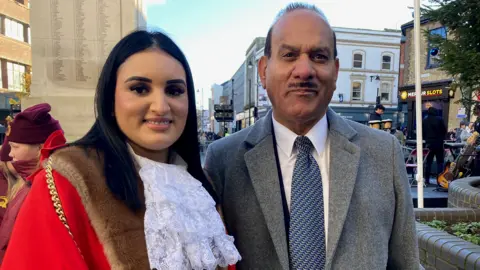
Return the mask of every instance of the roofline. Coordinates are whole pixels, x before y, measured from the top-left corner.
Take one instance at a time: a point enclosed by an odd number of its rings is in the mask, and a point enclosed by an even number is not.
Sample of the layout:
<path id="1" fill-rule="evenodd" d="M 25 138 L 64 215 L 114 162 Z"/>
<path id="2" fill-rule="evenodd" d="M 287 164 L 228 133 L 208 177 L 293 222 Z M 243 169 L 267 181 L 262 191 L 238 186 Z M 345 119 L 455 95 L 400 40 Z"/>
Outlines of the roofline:
<path id="1" fill-rule="evenodd" d="M 411 21 L 402 25 L 401 27 L 402 35 L 405 35 L 406 30 L 414 27 L 414 20 Z M 431 21 L 431 19 L 426 17 L 421 17 L 420 20 L 420 24 L 422 25 Z"/>
<path id="2" fill-rule="evenodd" d="M 422 83 L 422 87 L 438 87 L 442 86 L 446 84 L 451 84 L 453 81 L 453 79 L 443 79 L 445 80 L 440 80 L 428 82 L 424 82 Z M 409 85 L 405 85 L 401 87 L 399 87 L 399 91 L 402 90 L 410 90 L 415 89 L 415 84 L 411 84 Z"/>

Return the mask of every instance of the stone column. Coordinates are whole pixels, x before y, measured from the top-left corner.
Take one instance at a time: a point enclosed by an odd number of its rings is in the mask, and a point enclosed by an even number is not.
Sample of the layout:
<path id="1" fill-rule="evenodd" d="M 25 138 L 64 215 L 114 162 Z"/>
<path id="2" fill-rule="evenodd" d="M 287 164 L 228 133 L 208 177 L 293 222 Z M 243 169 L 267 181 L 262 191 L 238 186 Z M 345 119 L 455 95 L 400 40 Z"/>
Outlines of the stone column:
<path id="1" fill-rule="evenodd" d="M 68 141 L 72 141 L 83 136 L 94 123 L 94 98 L 95 90 L 100 71 L 109 53 L 113 47 L 121 38 L 137 28 L 146 29 L 146 20 L 142 0 L 52 0 L 48 1 L 31 1 L 31 9 L 32 65 L 31 96 L 22 100 L 22 110 L 39 103 L 48 102 L 52 107 L 52 115 L 59 120 L 65 132 Z"/>

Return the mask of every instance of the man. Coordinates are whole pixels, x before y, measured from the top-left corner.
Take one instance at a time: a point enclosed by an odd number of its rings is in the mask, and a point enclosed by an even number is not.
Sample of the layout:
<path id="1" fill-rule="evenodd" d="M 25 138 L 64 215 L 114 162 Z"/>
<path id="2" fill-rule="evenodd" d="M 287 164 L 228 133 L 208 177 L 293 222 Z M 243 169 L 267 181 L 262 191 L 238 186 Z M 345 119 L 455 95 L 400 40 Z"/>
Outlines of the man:
<path id="1" fill-rule="evenodd" d="M 377 104 L 374 112 L 370 114 L 370 118 L 369 121 L 377 120 L 382 121 L 382 116 L 385 110 L 385 107 L 383 105 L 379 104 Z"/>
<path id="2" fill-rule="evenodd" d="M 427 112 L 427 117 L 423 121 L 423 137 L 426 143 L 426 147 L 429 149 L 429 153 L 426 159 L 424 178 L 428 185 L 431 173 L 431 167 L 434 156 L 437 164 L 437 174 L 443 172 L 444 154 L 444 142 L 447 133 L 447 129 L 443 119 L 437 116 L 437 111 L 434 107 L 430 107 Z"/>
<path id="3" fill-rule="evenodd" d="M 394 136 L 344 119 L 327 107 L 335 90 L 339 67 L 334 34 L 322 12 L 310 4 L 289 4 L 279 15 L 267 35 L 265 53 L 259 63 L 259 75 L 272 103 L 273 110 L 253 126 L 234 134 L 211 145 L 207 151 L 205 169 L 213 182 L 222 205 L 227 232 L 235 237 L 236 245 L 243 258 L 236 266 L 240 269 L 419 269 L 419 262 L 412 203 L 401 148 Z"/>

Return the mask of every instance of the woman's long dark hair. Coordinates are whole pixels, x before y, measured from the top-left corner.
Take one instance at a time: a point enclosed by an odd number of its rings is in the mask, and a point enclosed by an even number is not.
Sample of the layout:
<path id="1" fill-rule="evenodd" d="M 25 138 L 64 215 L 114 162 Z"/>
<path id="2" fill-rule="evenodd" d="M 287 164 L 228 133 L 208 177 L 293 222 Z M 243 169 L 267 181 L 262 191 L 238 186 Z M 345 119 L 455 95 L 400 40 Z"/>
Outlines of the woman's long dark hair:
<path id="1" fill-rule="evenodd" d="M 135 211 L 144 206 L 139 198 L 138 181 L 138 174 L 132 157 L 129 152 L 126 142 L 126 137 L 120 129 L 114 116 L 115 93 L 118 69 L 127 59 L 134 54 L 150 48 L 158 48 L 167 53 L 181 63 L 186 73 L 186 77 L 189 109 L 185 128 L 179 139 L 173 144 L 172 149 L 184 159 L 188 166 L 188 172 L 195 178 L 200 181 L 213 198 L 217 201 L 212 187 L 206 178 L 202 169 L 200 160 L 195 99 L 195 92 L 192 75 L 188 62 L 180 49 L 169 37 L 162 33 L 139 30 L 131 33 L 122 39 L 113 49 L 109 55 L 103 67 L 98 83 L 95 98 L 96 121 L 88 133 L 72 145 L 92 147 L 104 153 L 104 172 L 108 188 L 119 199 L 124 201 L 131 210 Z"/>

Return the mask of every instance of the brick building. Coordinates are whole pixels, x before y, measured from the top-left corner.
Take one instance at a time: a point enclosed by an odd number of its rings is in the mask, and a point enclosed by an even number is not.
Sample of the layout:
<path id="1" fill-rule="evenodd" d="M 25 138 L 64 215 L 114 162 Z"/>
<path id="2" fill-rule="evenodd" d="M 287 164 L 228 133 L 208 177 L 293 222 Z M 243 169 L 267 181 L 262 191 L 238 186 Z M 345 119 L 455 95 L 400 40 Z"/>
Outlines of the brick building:
<path id="1" fill-rule="evenodd" d="M 24 74 L 31 72 L 31 54 L 30 19 L 30 0 L 0 0 L 0 121 L 1 123 L 10 112 L 10 99 L 19 100 L 16 94 L 25 90 L 25 79 Z"/>
<path id="2" fill-rule="evenodd" d="M 427 18 L 421 18 L 421 68 L 422 96 L 422 115 L 424 118 L 429 107 L 434 107 L 438 110 L 446 125 L 450 129 L 458 127 L 461 120 L 457 118 L 457 113 L 460 105 L 455 103 L 460 97 L 455 97 L 455 91 L 449 88 L 453 78 L 439 69 L 438 58 L 430 53 L 431 47 L 423 32 L 427 31 L 432 35 L 447 36 L 446 28 L 437 22 L 431 21 Z M 401 109 L 401 114 L 404 116 L 409 138 L 414 138 L 416 126 L 415 103 L 415 77 L 414 36 L 414 26 L 413 21 L 402 25 L 401 29 L 403 36 L 402 40 L 399 79 L 399 86 L 398 97 Z"/>

